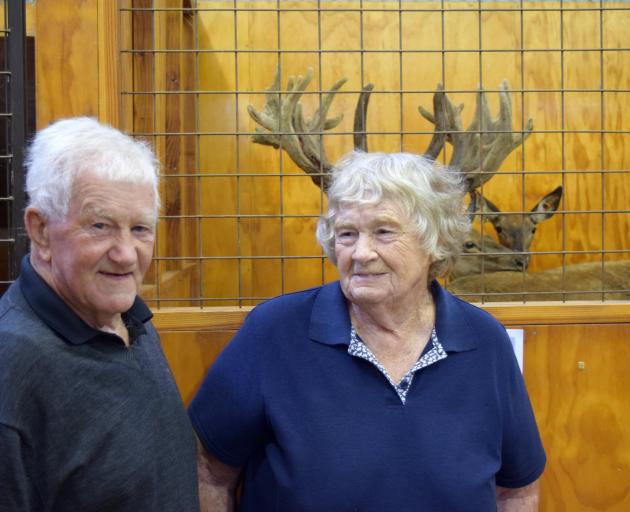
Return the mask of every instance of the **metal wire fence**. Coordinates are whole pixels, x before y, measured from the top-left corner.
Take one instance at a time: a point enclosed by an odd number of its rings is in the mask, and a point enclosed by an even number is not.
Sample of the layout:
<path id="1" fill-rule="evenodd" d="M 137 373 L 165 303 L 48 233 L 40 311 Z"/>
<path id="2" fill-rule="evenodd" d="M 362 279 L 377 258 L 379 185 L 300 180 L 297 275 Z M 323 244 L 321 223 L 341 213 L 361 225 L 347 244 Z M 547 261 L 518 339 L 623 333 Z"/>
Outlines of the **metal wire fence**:
<path id="1" fill-rule="evenodd" d="M 27 39 L 25 29 L 25 2 L 11 2 L 6 0 L 1 4 L 2 14 L 0 29 L 0 294 L 18 276 L 21 258 L 27 253 L 27 242 L 22 221 L 22 213 L 25 202 L 22 164 L 24 147 L 27 135 L 34 127 L 34 50 L 33 37 Z"/>
<path id="2" fill-rule="evenodd" d="M 248 116 L 248 106 L 262 111 L 266 92 L 278 70 L 282 97 L 290 97 L 287 80 L 313 69 L 312 82 L 300 93 L 303 113 L 321 108 L 332 84 L 341 77 L 348 78 L 331 107 L 332 115 L 346 114 L 335 129 L 308 133 L 319 144 L 320 159 L 332 162 L 353 147 L 352 111 L 364 85 L 374 83 L 365 130 L 371 150 L 424 152 L 435 127 L 416 110 L 421 105 L 429 111 L 438 82 L 455 104 L 464 103 L 462 131 L 496 135 L 506 130 L 475 127 L 479 87 L 483 89 L 493 120 L 500 117 L 501 80 L 508 79 L 511 102 L 510 134 L 528 134 L 528 118 L 533 118 L 533 133 L 503 161 L 500 170 L 477 190 L 499 207 L 495 211 L 479 210 L 476 225 L 482 243 L 461 256 L 479 262 L 476 274 L 446 281 L 457 293 L 472 300 L 557 300 L 630 298 L 628 240 L 630 229 L 630 194 L 624 191 L 629 168 L 624 149 L 629 139 L 630 127 L 624 118 L 630 86 L 630 39 L 625 28 L 630 20 L 630 6 L 627 2 L 589 1 L 331 1 L 215 1 L 127 0 L 120 2 L 123 117 L 126 129 L 153 142 L 163 163 L 162 190 L 164 201 L 154 262 L 144 294 L 153 305 L 247 305 L 286 292 L 335 279 L 335 271 L 314 242 L 314 226 L 325 205 L 325 193 L 311 181 L 327 174 L 324 166 L 308 175 L 284 152 L 290 131 L 281 126 L 279 150 L 252 143 L 258 125 Z M 531 207 L 560 185 L 563 194 L 548 219 L 530 225 Z M 538 231 L 527 246 L 505 243 L 498 250 L 487 239 L 499 240 L 508 218 L 525 239 L 524 229 Z M 526 258 L 528 270 L 507 266 L 501 276 L 493 271 L 493 260 Z M 453 151 L 448 146 L 439 157 L 447 164 Z"/>

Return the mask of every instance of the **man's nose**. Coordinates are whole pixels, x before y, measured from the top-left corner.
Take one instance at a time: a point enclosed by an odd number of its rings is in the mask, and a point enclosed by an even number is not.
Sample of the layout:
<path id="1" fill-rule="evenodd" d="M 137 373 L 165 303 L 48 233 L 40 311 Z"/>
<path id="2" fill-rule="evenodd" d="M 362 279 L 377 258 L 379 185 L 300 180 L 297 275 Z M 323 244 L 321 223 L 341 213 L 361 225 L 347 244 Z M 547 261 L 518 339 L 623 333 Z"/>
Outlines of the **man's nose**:
<path id="1" fill-rule="evenodd" d="M 133 237 L 130 233 L 122 233 L 117 236 L 109 252 L 109 257 L 116 263 L 122 266 L 131 266 L 135 264 L 137 260 L 137 250 L 135 241 Z"/>

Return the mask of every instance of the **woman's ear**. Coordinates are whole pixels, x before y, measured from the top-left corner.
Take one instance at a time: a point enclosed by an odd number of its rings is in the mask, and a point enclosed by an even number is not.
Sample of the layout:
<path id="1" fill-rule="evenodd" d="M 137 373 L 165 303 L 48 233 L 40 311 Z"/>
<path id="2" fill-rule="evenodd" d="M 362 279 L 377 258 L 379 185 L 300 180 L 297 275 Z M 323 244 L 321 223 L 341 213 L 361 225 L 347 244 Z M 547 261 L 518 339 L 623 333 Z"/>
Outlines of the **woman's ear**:
<path id="1" fill-rule="evenodd" d="M 31 251 L 36 257 L 44 261 L 50 261 L 49 219 L 41 211 L 33 207 L 27 207 L 24 216 L 24 224 L 31 243 Z"/>

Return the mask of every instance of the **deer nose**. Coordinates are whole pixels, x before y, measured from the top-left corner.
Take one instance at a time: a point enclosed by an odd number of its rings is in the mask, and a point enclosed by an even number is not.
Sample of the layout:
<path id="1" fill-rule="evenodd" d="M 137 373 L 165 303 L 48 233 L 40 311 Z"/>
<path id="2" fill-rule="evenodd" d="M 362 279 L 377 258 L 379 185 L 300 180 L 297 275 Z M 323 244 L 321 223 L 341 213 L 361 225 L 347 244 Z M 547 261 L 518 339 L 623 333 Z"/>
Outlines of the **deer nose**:
<path id="1" fill-rule="evenodd" d="M 518 268 L 522 271 L 528 270 L 527 269 L 528 265 L 528 258 L 525 256 L 516 256 L 515 259 L 515 263 Z"/>

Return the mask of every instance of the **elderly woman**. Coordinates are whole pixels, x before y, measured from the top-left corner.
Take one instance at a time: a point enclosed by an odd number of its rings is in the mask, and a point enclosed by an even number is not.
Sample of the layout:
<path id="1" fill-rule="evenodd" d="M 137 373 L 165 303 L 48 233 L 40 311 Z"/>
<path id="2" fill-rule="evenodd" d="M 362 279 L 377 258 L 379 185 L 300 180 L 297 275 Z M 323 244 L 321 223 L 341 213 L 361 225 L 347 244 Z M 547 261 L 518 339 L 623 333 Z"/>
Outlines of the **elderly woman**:
<path id="1" fill-rule="evenodd" d="M 212 367 L 188 411 L 200 440 L 199 473 L 202 510 L 232 510 L 236 478 L 243 477 L 240 510 L 319 512 L 484 511 L 537 509 L 537 482 L 546 461 L 526 390 L 505 329 L 491 316 L 445 292 L 434 279 L 449 269 L 470 226 L 462 208 L 463 193 L 455 175 L 418 156 L 408 154 L 354 153 L 341 160 L 332 174 L 328 211 L 320 220 L 316 236 L 339 273 L 339 281 L 268 301 L 253 310 L 239 332 Z"/>

